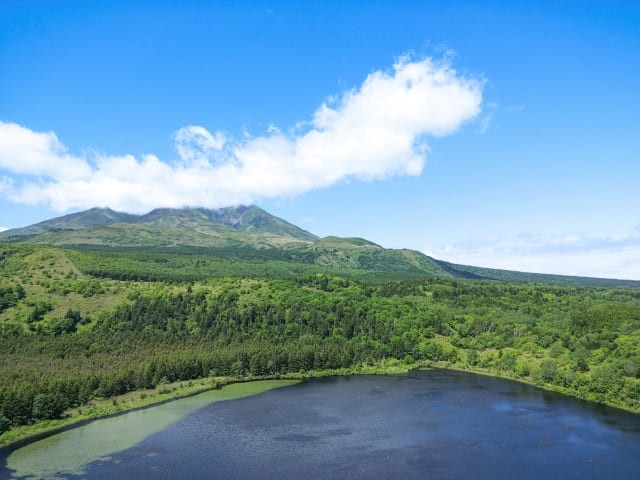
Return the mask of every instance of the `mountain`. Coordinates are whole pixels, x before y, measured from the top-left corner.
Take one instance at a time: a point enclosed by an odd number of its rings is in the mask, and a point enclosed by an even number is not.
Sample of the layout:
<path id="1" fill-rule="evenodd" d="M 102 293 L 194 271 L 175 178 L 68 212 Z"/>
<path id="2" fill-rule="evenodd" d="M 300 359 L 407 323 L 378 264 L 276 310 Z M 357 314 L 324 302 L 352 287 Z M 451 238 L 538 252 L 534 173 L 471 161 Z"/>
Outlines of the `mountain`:
<path id="1" fill-rule="evenodd" d="M 103 208 L 95 208 L 46 221 L 27 227 L 8 230 L 0 233 L 0 238 L 7 241 L 51 245 L 94 245 L 140 247 L 163 246 L 229 246 L 249 244 L 259 246 L 270 246 L 294 242 L 312 242 L 318 239 L 315 235 L 268 213 L 256 206 L 239 206 L 219 209 L 191 208 L 174 209 L 168 208 L 156 209 L 144 215 L 134 215 Z"/>
<path id="2" fill-rule="evenodd" d="M 144 278 L 160 264 L 167 264 L 166 258 L 171 254 L 171 276 L 195 276 L 235 275 L 243 272 L 290 276 L 298 273 L 326 271 L 360 276 L 364 274 L 395 273 L 397 279 L 428 275 L 444 277 L 454 277 L 432 259 L 417 251 L 388 249 L 362 238 L 342 238 L 331 236 L 320 239 L 315 235 L 271 214 L 255 205 L 216 209 L 194 208 L 159 208 L 141 216 L 115 212 L 109 209 L 93 209 L 42 222 L 33 226 L 0 232 L 0 238 L 6 242 L 100 250 L 100 263 L 109 267 L 86 267 L 101 276 L 122 276 L 122 272 L 113 265 L 116 257 L 129 266 L 138 261 L 143 250 L 149 265 L 141 265 L 135 275 Z M 208 257 L 220 259 L 211 270 L 190 271 L 187 260 L 179 255 L 202 255 L 202 262 Z"/>
<path id="3" fill-rule="evenodd" d="M 194 208 L 160 208 L 143 215 L 134 215 L 105 208 L 95 208 L 0 233 L 0 241 L 19 243 L 99 250 L 99 269 L 95 256 L 84 268 L 100 276 L 124 279 L 128 275 L 138 278 L 203 278 L 223 275 L 294 276 L 304 273 L 323 271 L 346 275 L 369 276 L 384 280 L 429 276 L 481 280 L 593 286 L 640 287 L 640 282 L 519 272 L 460 265 L 432 258 L 416 251 L 405 249 L 388 249 L 362 238 L 318 237 L 252 204 L 218 209 Z M 129 265 L 132 270 L 134 263 L 136 271 L 123 272 L 122 265 Z M 196 255 L 200 267 L 191 269 Z"/>
<path id="4" fill-rule="evenodd" d="M 318 237 L 284 220 L 270 214 L 257 206 L 253 205 L 249 206 L 229 207 L 215 210 L 197 209 L 208 216 L 212 221 L 217 222 L 235 229 L 245 231 L 258 231 L 287 236 L 302 240 L 315 241 Z"/>
<path id="5" fill-rule="evenodd" d="M 315 241 L 318 237 L 282 219 L 270 214 L 256 205 L 240 206 L 217 209 L 194 208 L 180 209 L 156 209 L 139 218 L 138 223 L 162 225 L 175 219 L 189 219 L 202 223 L 211 223 L 225 226 L 238 231 L 251 232 L 258 232 L 293 238 L 298 240 Z"/>
<path id="6" fill-rule="evenodd" d="M 7 230 L 0 233 L 0 238 L 15 240 L 22 240 L 45 233 L 69 230 L 76 230 L 108 225 L 115 223 L 135 221 L 138 216 L 114 211 L 109 208 L 93 208 L 85 211 L 74 213 L 48 220 L 26 227 Z"/>

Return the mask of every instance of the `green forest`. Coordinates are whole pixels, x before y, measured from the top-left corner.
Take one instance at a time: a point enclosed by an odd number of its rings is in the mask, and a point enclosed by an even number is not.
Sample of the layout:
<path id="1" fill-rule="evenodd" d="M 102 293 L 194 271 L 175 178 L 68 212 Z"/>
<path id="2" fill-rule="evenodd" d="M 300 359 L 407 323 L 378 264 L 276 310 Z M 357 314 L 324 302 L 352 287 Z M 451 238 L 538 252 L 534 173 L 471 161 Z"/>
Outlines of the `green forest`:
<path id="1" fill-rule="evenodd" d="M 304 268 L 280 254 L 258 251 L 252 259 L 226 252 L 215 255 L 204 252 L 116 252 L 0 244 L 0 431 L 64 415 L 69 409 L 102 398 L 182 380 L 212 376 L 261 377 L 373 365 L 393 358 L 409 367 L 430 365 L 486 372 L 561 391 L 580 398 L 640 411 L 640 289 L 631 287 L 603 287 L 466 279 L 405 272 L 385 273 L 372 266 L 370 270 Z"/>

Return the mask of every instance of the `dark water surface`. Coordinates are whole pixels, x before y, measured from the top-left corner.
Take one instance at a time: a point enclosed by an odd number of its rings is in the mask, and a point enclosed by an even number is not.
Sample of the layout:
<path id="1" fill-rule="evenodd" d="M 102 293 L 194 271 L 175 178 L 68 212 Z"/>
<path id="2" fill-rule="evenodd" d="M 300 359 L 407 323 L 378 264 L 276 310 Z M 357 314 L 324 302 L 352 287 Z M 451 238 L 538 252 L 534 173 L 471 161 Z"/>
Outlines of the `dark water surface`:
<path id="1" fill-rule="evenodd" d="M 86 466 L 84 474 L 70 478 L 111 479 L 203 479 L 260 478 L 273 479 L 332 478 L 455 479 L 459 478 L 524 479 L 558 478 L 569 479 L 640 479 L 640 416 L 589 404 L 513 382 L 465 373 L 434 370 L 403 375 L 335 377 L 312 380 L 291 387 L 272 390 L 256 396 L 209 405 L 151 435 L 133 447 Z"/>

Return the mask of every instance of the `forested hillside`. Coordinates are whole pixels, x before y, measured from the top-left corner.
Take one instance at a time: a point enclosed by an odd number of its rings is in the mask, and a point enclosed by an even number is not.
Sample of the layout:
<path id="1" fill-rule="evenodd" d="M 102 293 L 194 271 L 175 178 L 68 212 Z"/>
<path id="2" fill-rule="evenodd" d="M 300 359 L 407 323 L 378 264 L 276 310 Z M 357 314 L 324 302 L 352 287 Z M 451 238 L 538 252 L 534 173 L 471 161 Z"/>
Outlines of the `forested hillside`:
<path id="1" fill-rule="evenodd" d="M 128 391 L 205 376 L 260 376 L 357 366 L 395 359 L 408 365 L 435 364 L 491 372 L 563 391 L 584 398 L 640 410 L 640 289 L 514 283 L 411 274 L 403 279 L 385 281 L 384 272 L 368 276 L 357 270 L 330 273 L 311 270 L 292 271 L 292 258 L 256 258 L 249 263 L 230 256 L 177 252 L 175 259 L 166 253 L 99 252 L 8 245 L 0 248 L 0 429 L 61 416 L 68 408 L 84 404 L 92 398 L 107 398 Z"/>

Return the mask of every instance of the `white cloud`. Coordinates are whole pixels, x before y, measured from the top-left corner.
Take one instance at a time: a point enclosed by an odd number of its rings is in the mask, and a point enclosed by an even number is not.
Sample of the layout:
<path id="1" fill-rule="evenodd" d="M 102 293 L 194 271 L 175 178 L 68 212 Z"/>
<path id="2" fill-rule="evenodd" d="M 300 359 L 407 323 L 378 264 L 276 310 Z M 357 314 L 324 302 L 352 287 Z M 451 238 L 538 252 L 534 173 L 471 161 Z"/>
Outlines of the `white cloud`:
<path id="1" fill-rule="evenodd" d="M 432 248 L 427 247 L 423 250 L 428 255 L 454 263 L 519 271 L 640 280 L 640 230 L 620 238 L 601 238 L 572 233 L 556 237 L 549 237 L 538 235 L 523 234 L 514 239 L 496 239 L 461 242 L 453 245 L 449 244 Z"/>
<path id="2" fill-rule="evenodd" d="M 417 60 L 405 56 L 398 60 L 391 71 L 373 71 L 359 88 L 350 90 L 340 98 L 328 100 L 317 109 L 310 122 L 301 122 L 290 132 L 284 133 L 274 127 L 262 136 L 232 139 L 220 132 L 211 133 L 201 126 L 189 126 L 179 129 L 173 136 L 179 161 L 164 162 L 152 154 L 140 157 L 99 155 L 92 159 L 71 155 L 53 132 L 35 132 L 19 125 L 0 122 L 0 169 L 20 176 L 2 182 L 0 194 L 15 202 L 48 205 L 59 211 L 100 205 L 133 212 L 142 212 L 158 206 L 175 207 L 190 205 L 213 207 L 252 202 L 262 198 L 290 197 L 318 188 L 327 187 L 345 179 L 377 180 L 399 175 L 419 175 L 422 171 L 428 150 L 424 137 L 448 135 L 480 113 L 482 100 L 482 82 L 459 74 L 446 62 L 438 62 L 428 58 Z"/>
<path id="3" fill-rule="evenodd" d="M 0 122 L 0 168 L 17 174 L 40 175 L 66 181 L 84 177 L 91 173 L 91 169 L 84 159 L 77 157 L 68 154 L 66 149 L 53 132 L 34 132 L 17 124 Z"/>
<path id="4" fill-rule="evenodd" d="M 174 133 L 173 138 L 175 143 L 175 147 L 183 163 L 188 166 L 206 166 L 212 157 L 221 150 L 226 142 L 226 136 L 221 132 L 217 132 L 213 135 L 204 128 L 199 126 L 190 125 L 179 129 Z"/>
<path id="5" fill-rule="evenodd" d="M 1 232 L 5 231 L 9 229 L 8 227 L 1 227 L 0 225 L 0 232 Z"/>

